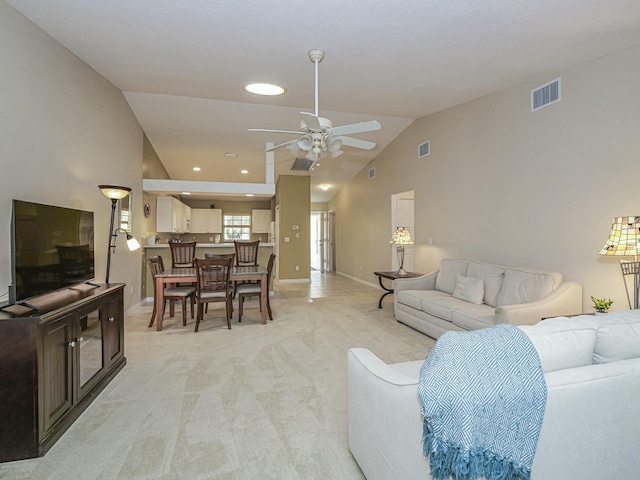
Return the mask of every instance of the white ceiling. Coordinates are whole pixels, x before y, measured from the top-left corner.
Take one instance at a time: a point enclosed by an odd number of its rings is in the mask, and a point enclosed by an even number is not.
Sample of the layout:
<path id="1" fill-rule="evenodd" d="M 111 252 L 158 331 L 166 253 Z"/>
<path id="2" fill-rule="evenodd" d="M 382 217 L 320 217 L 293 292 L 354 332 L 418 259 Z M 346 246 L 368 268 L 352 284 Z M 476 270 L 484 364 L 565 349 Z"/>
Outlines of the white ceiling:
<path id="1" fill-rule="evenodd" d="M 382 123 L 382 130 L 353 136 L 377 142 L 378 146 L 369 152 L 346 147 L 344 156 L 325 160 L 312 174 L 312 201 L 327 201 L 415 119 L 534 78 L 551 79 L 554 72 L 612 52 L 640 44 L 640 0 L 396 0 L 326 0 L 319 2 L 292 0 L 4 0 L 121 89 L 172 179 L 235 182 L 265 182 L 265 142 L 281 143 L 293 138 L 284 134 L 247 133 L 246 128 L 298 130 L 298 111 L 314 111 L 314 67 L 306 53 L 314 47 L 327 52 L 320 66 L 319 113 L 339 125 L 374 119 Z M 281 84 L 288 92 L 281 97 L 261 97 L 244 92 L 243 84 L 260 81 Z M 289 174 L 295 157 L 286 150 L 276 150 L 276 174 Z M 224 152 L 237 153 L 237 158 L 225 159 Z M 321 184 L 332 185 L 326 193 L 318 189 Z M 198 175 L 190 169 L 197 165 L 203 169 Z M 243 168 L 250 170 L 246 176 L 238 172 Z"/>

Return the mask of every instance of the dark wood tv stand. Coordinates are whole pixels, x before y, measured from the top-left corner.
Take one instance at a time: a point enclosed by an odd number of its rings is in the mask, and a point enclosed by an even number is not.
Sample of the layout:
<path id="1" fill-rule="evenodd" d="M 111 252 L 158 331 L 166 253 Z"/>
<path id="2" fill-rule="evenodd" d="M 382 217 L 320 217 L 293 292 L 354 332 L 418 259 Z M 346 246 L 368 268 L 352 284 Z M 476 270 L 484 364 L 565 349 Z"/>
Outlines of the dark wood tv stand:
<path id="1" fill-rule="evenodd" d="M 0 436 L 0 462 L 31 458 L 43 455 L 62 435 L 105 387 L 126 364 L 124 353 L 124 284 L 81 285 L 27 300 L 30 307 L 16 305 L 0 310 Z"/>

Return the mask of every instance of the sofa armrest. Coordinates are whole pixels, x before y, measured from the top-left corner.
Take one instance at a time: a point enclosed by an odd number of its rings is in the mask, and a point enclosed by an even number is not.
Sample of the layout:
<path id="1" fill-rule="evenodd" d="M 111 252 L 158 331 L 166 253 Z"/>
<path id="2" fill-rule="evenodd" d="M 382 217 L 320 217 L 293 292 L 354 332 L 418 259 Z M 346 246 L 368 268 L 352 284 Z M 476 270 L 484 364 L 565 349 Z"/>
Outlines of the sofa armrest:
<path id="1" fill-rule="evenodd" d="M 422 453 L 422 417 L 420 413 L 420 403 L 417 391 L 418 378 L 407 376 L 389 366 L 367 349 L 353 348 L 347 352 L 347 383 L 348 441 L 350 450 L 368 480 L 389 480 L 415 478 L 428 478 L 429 469 L 427 460 Z"/>
<path id="2" fill-rule="evenodd" d="M 434 290 L 438 271 L 438 270 L 418 277 L 408 278 L 401 278 L 394 280 L 393 285 L 394 291 L 398 292 L 402 290 Z"/>
<path id="3" fill-rule="evenodd" d="M 495 312 L 495 323 L 506 323 L 516 325 L 532 325 L 537 323 L 546 317 L 560 316 L 576 314 L 582 312 L 582 286 L 580 283 L 568 281 L 563 283 L 549 295 L 544 298 L 534 302 L 523 304 L 505 305 L 496 307 Z"/>

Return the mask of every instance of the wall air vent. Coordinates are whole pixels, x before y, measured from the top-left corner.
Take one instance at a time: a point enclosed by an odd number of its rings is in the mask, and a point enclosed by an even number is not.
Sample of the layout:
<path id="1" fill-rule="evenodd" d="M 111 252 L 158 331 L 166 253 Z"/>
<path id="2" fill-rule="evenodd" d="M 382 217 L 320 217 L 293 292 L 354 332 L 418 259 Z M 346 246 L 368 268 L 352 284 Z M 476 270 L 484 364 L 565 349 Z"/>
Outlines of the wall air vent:
<path id="1" fill-rule="evenodd" d="M 304 158 L 296 158 L 292 167 L 291 170 L 298 171 L 309 171 L 312 167 L 315 162 L 311 160 Z"/>
<path id="2" fill-rule="evenodd" d="M 418 158 L 422 158 L 430 154 L 430 141 L 427 141 L 419 145 L 418 152 Z"/>
<path id="3" fill-rule="evenodd" d="M 368 178 L 371 179 L 375 178 L 375 167 L 373 167 L 369 169 L 368 174 Z"/>
<path id="4" fill-rule="evenodd" d="M 553 104 L 561 100 L 561 79 L 560 77 L 531 91 L 531 110 L 532 112 Z"/>

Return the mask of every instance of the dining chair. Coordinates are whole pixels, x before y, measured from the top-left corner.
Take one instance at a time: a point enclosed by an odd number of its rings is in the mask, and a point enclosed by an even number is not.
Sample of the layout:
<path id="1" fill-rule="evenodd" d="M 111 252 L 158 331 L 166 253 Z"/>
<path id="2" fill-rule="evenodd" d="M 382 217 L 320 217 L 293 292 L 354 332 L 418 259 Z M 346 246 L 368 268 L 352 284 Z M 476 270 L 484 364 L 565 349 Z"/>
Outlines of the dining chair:
<path id="1" fill-rule="evenodd" d="M 245 283 L 237 285 L 238 305 L 239 309 L 238 312 L 239 322 L 241 322 L 245 297 L 256 296 L 261 296 L 261 285 L 259 281 L 258 283 Z M 273 321 L 272 311 L 270 306 L 269 295 L 269 285 L 274 263 L 276 256 L 275 254 L 271 254 L 267 266 L 267 278 L 266 282 L 267 296 L 267 300 L 266 302 L 268 315 L 270 320 Z"/>
<path id="2" fill-rule="evenodd" d="M 172 268 L 179 267 L 195 267 L 194 263 L 196 251 L 196 242 L 169 242 L 172 260 Z"/>
<path id="3" fill-rule="evenodd" d="M 164 301 L 160 315 L 163 316 L 167 300 L 171 301 L 170 306 L 170 315 L 172 318 L 175 314 L 175 301 L 180 301 L 182 306 L 182 314 L 183 326 L 186 326 L 186 299 L 190 298 L 191 314 L 191 318 L 194 318 L 194 301 L 196 288 L 189 286 L 171 286 L 164 289 Z M 154 294 L 154 300 L 157 296 L 155 280 L 156 275 L 164 271 L 164 266 L 162 257 L 159 255 L 146 258 L 153 278 Z M 157 315 L 155 302 L 149 326 L 150 328 L 153 324 Z"/>
<path id="4" fill-rule="evenodd" d="M 196 299 L 198 304 L 196 317 L 195 332 L 199 330 L 199 325 L 203 318 L 204 305 L 213 302 L 225 302 L 225 309 L 228 328 L 231 329 L 231 318 L 233 309 L 232 302 L 232 292 L 230 280 L 230 274 L 232 266 L 232 259 L 228 258 L 223 258 L 219 259 L 195 259 L 197 276 Z"/>
<path id="5" fill-rule="evenodd" d="M 258 241 L 249 242 L 245 241 L 234 241 L 235 251 L 236 252 L 235 261 L 236 266 L 258 266 L 259 239 Z M 243 282 L 233 281 L 234 293 L 234 299 L 236 295 L 236 288 L 239 283 L 257 283 L 250 281 L 241 281 Z"/>
<path id="6" fill-rule="evenodd" d="M 233 264 L 234 266 L 235 253 L 223 254 L 205 253 L 205 259 L 227 259 L 227 258 L 231 259 L 232 266 Z M 205 313 L 209 312 L 208 311 L 208 304 L 206 304 L 205 307 Z M 235 294 L 236 293 L 232 292 L 232 297 L 235 298 Z M 234 283 L 231 287 L 235 287 Z M 232 314 L 233 312 L 233 304 L 232 306 Z"/>
<path id="7" fill-rule="evenodd" d="M 240 241 L 234 242 L 236 256 L 235 261 L 235 266 L 241 266 L 245 265 L 250 266 L 254 266 L 258 265 L 258 252 L 260 240 L 252 242 Z"/>

